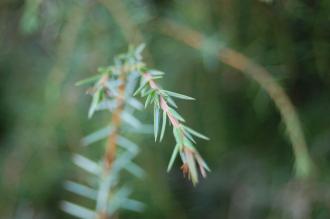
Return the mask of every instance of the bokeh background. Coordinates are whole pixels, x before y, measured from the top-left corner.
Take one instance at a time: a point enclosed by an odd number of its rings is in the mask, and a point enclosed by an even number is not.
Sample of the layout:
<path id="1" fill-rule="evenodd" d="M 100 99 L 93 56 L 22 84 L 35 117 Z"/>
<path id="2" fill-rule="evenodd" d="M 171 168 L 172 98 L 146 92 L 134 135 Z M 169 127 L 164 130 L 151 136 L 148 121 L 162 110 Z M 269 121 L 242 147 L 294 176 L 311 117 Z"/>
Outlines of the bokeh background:
<path id="1" fill-rule="evenodd" d="M 76 200 L 80 199 L 63 189 L 63 181 L 79 177 L 80 171 L 72 163 L 72 155 L 79 152 L 88 156 L 101 157 L 104 142 L 87 148 L 81 147 L 81 139 L 88 134 L 108 124 L 110 116 L 106 113 L 97 114 L 93 119 L 87 120 L 88 107 L 91 98 L 85 95 L 85 88 L 73 86 L 76 81 L 94 75 L 98 67 L 111 64 L 114 55 L 126 51 L 129 44 L 146 42 L 145 58 L 148 64 L 167 73 L 161 85 L 171 90 L 197 98 L 194 102 L 178 101 L 180 112 L 184 115 L 189 125 L 210 137 L 210 142 L 199 141 L 197 147 L 212 169 L 208 177 L 195 188 L 181 174 L 178 161 L 170 173 L 166 174 L 166 167 L 175 141 L 168 131 L 162 144 L 154 143 L 152 135 L 139 135 L 131 136 L 142 148 L 137 160 L 147 173 L 143 180 L 129 179 L 135 188 L 133 197 L 145 203 L 147 207 L 143 213 L 120 212 L 120 218 L 244 218 L 304 218 L 326 219 L 330 217 L 330 24 L 330 0 L 318 0 L 151 0 L 0 0 L 0 204 L 0 219 L 15 219 L 73 218 L 59 209 L 61 200 Z M 296 179 L 294 172 L 294 155 L 281 115 L 268 95 L 254 80 L 215 58 L 209 42 L 215 45 L 232 48 L 265 67 L 286 92 L 296 107 L 315 167 L 308 179 Z M 205 45 L 201 50 L 194 49 L 161 32 L 164 18 L 193 29 L 206 36 Z M 139 117 L 147 123 L 152 123 L 152 110 L 139 113 Z"/>

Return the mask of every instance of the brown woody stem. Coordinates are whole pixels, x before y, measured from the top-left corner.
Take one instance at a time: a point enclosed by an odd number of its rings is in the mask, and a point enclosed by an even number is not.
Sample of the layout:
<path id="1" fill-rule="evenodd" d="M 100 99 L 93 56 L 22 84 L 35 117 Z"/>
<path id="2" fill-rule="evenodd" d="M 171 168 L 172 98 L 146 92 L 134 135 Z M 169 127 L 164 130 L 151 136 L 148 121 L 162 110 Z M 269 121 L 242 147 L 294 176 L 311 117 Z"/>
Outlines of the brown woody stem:
<path id="1" fill-rule="evenodd" d="M 117 140 L 121 123 L 121 115 L 124 108 L 124 101 L 126 86 L 125 82 L 126 78 L 126 71 L 127 70 L 123 69 L 120 74 L 119 78 L 120 84 L 118 88 L 118 95 L 116 98 L 116 102 L 117 106 L 112 115 L 111 123 L 112 131 L 108 138 L 107 145 L 106 143 L 106 148 L 104 160 L 105 164 L 104 169 L 105 173 L 109 172 L 113 163 L 115 159 L 116 153 Z"/>
<path id="2" fill-rule="evenodd" d="M 222 62 L 244 73 L 254 79 L 268 94 L 274 102 L 280 113 L 287 128 L 288 135 L 291 142 L 295 158 L 295 166 L 296 176 L 304 178 L 310 176 L 314 167 L 314 165 L 308 151 L 307 146 L 300 122 L 299 118 L 296 112 L 295 108 L 290 99 L 284 90 L 264 67 L 256 63 L 244 55 L 230 48 L 223 48 L 218 51 L 217 58 Z M 161 32 L 177 40 L 182 42 L 191 47 L 197 49 L 202 49 L 204 37 L 201 33 L 187 27 L 177 24 L 170 20 L 163 20 L 160 22 Z"/>
<path id="3" fill-rule="evenodd" d="M 116 98 L 116 107 L 112 115 L 111 123 L 112 131 L 109 136 L 107 142 L 105 150 L 104 160 L 103 175 L 103 179 L 106 181 L 109 176 L 111 169 L 116 157 L 117 145 L 117 141 L 121 125 L 122 120 L 122 116 L 121 116 L 124 109 L 124 102 L 126 87 L 126 75 L 127 71 L 124 66 L 123 68 L 120 72 L 118 79 L 120 82 L 120 84 L 118 88 L 118 95 Z M 110 219 L 110 216 L 107 214 L 106 209 L 99 209 L 98 215 L 98 219 Z M 106 203 L 107 199 L 107 197 L 105 201 Z"/>

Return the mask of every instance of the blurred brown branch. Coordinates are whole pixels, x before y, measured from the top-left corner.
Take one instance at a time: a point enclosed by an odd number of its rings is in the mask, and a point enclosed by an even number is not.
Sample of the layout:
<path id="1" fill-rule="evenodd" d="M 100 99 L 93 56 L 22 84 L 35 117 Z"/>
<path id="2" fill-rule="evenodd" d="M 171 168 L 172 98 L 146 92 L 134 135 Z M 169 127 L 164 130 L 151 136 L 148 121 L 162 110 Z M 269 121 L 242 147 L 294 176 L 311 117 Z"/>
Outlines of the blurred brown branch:
<path id="1" fill-rule="evenodd" d="M 77 6 L 73 8 L 67 21 L 64 25 L 63 30 L 60 35 L 60 37 L 56 53 L 56 59 L 54 64 L 50 71 L 48 78 L 48 81 L 46 89 L 46 99 L 50 104 L 55 102 L 59 98 L 60 92 L 60 87 L 65 79 L 70 65 L 70 57 L 71 57 L 75 47 L 80 28 L 84 19 L 84 15 L 85 15 L 88 8 L 89 4 L 85 4 Z"/>
<path id="2" fill-rule="evenodd" d="M 106 183 L 107 179 L 110 175 L 112 166 L 116 158 L 117 148 L 117 143 L 119 132 L 121 126 L 122 120 L 122 113 L 124 109 L 124 102 L 126 87 L 126 79 L 127 69 L 121 69 L 118 79 L 120 82 L 118 89 L 118 95 L 116 98 L 116 107 L 112 113 L 111 124 L 112 130 L 108 137 L 104 155 L 103 178 Z M 107 214 L 107 209 L 99 209 L 98 216 L 99 219 L 107 219 L 111 217 Z M 105 198 L 104 201 L 106 202 L 109 198 Z M 106 75 L 105 82 L 108 78 Z M 105 204 L 101 206 L 108 206 Z M 110 193 L 110 191 L 107 192 Z"/>
<path id="3" fill-rule="evenodd" d="M 295 166 L 296 176 L 304 178 L 311 175 L 314 166 L 308 151 L 307 146 L 298 115 L 290 99 L 284 90 L 264 67 L 256 63 L 244 55 L 230 48 L 221 48 L 218 52 L 217 57 L 220 61 L 244 73 L 255 80 L 269 95 L 279 110 L 286 126 L 290 140 L 291 141 L 295 158 Z M 205 38 L 201 33 L 180 24 L 180 25 L 171 20 L 163 19 L 159 23 L 159 27 L 161 32 L 177 40 L 182 42 L 191 47 L 199 50 L 202 49 L 202 45 Z"/>
<path id="4" fill-rule="evenodd" d="M 145 42 L 144 37 L 138 26 L 136 25 L 129 14 L 123 1 L 109 0 L 98 0 L 109 12 L 111 14 L 118 25 L 124 37 L 128 43 L 129 44 L 137 45 L 142 43 Z M 151 64 L 153 63 L 152 58 L 152 56 L 148 49 L 145 49 L 144 51 L 146 59 Z"/>

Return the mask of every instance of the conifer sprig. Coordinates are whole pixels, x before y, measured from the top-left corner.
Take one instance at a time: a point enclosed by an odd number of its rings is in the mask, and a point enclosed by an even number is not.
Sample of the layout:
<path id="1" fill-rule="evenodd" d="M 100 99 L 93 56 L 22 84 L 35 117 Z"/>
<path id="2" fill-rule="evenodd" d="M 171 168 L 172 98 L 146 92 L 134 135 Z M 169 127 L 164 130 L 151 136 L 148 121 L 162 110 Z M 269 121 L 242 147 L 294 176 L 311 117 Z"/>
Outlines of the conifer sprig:
<path id="1" fill-rule="evenodd" d="M 83 141 L 85 146 L 107 138 L 103 159 L 95 161 L 81 155 L 74 155 L 74 163 L 87 172 L 92 173 L 91 175 L 86 175 L 87 181 L 96 182 L 89 186 L 84 183 L 71 182 L 65 183 L 65 188 L 69 191 L 87 198 L 91 198 L 95 203 L 95 209 L 90 209 L 83 206 L 66 201 L 62 202 L 62 209 L 70 214 L 79 218 L 111 218 L 116 216 L 119 210 L 123 209 L 135 211 L 143 211 L 144 205 L 140 202 L 130 198 L 131 188 L 125 184 L 121 184 L 121 176 L 123 171 L 126 171 L 137 177 L 142 177 L 144 173 L 143 169 L 134 163 L 133 159 L 138 154 L 139 146 L 122 135 L 130 130 L 126 127 L 130 125 L 133 129 L 142 124 L 133 115 L 135 110 L 141 110 L 141 103 L 132 96 L 139 75 L 136 70 L 136 65 L 139 55 L 136 50 L 133 55 L 131 51 L 126 54 L 119 55 L 115 59 L 115 64 L 104 68 L 99 68 L 97 75 L 81 81 L 76 85 L 91 84 L 95 84 L 86 92 L 92 96 L 92 99 L 88 115 L 90 119 L 96 111 L 105 110 L 111 112 L 111 122 L 107 127 L 93 133 L 86 137 Z"/>
<path id="2" fill-rule="evenodd" d="M 67 201 L 62 203 L 62 209 L 74 216 L 81 218 L 109 218 L 117 214 L 120 209 L 139 211 L 143 209 L 142 203 L 129 198 L 130 190 L 127 186 L 121 185 L 120 181 L 122 169 L 138 177 L 143 175 L 143 170 L 132 161 L 138 152 L 139 146 L 122 135 L 124 131 L 128 132 L 137 128 L 143 124 L 133 116 L 134 110 L 141 110 L 141 103 L 133 96 L 139 94 L 145 98 L 145 107 L 153 104 L 154 126 L 154 135 L 155 141 L 162 141 L 168 122 L 172 127 L 176 143 L 166 171 L 170 171 L 176 159 L 179 155 L 183 163 L 181 169 L 184 175 L 187 175 L 195 186 L 198 181 L 198 169 L 202 176 L 206 178 L 206 171 L 211 171 L 195 147 L 195 137 L 208 140 L 206 136 L 186 126 L 184 118 L 178 113 L 174 98 L 189 100 L 195 99 L 185 95 L 162 89 L 156 81 L 164 76 L 163 72 L 147 68 L 140 55 L 145 45 L 141 45 L 135 49 L 131 48 L 128 53 L 122 54 L 116 57 L 113 65 L 100 69 L 96 76 L 81 81 L 76 84 L 78 85 L 95 83 L 87 92 L 93 96 L 88 115 L 90 119 L 96 111 L 107 110 L 111 112 L 111 121 L 110 125 L 86 137 L 83 141 L 86 146 L 103 139 L 108 138 L 103 159 L 97 162 L 93 161 L 86 157 L 79 155 L 75 156 L 74 163 L 91 174 L 92 181 L 99 183 L 90 187 L 80 183 L 69 182 L 64 185 L 66 189 L 76 194 L 93 198 L 97 207 L 93 210 Z M 138 80 L 140 85 L 133 95 Z M 126 128 L 131 125 L 131 129 Z"/>
<path id="3" fill-rule="evenodd" d="M 170 160 L 168 166 L 167 171 L 170 171 L 177 156 L 180 156 L 182 163 L 181 169 L 184 175 L 188 175 L 194 185 L 198 183 L 198 169 L 203 177 L 206 177 L 206 171 L 210 171 L 210 170 L 206 163 L 197 150 L 194 145 L 196 142 L 193 137 L 201 138 L 205 140 L 209 140 L 209 138 L 185 125 L 184 126 L 185 119 L 175 110 L 177 106 L 172 98 L 176 98 L 188 100 L 194 100 L 194 98 L 181 94 L 161 89 L 155 80 L 161 79 L 164 73 L 159 71 L 142 68 L 140 72 L 141 76 L 140 85 L 135 94 L 140 94 L 141 96 L 146 98 L 145 105 L 146 108 L 149 104 L 153 104 L 154 112 L 154 133 L 155 141 L 162 141 L 165 132 L 167 121 L 172 125 L 176 143 Z M 162 124 L 160 124 L 162 119 Z M 197 162 L 198 168 L 196 165 Z"/>

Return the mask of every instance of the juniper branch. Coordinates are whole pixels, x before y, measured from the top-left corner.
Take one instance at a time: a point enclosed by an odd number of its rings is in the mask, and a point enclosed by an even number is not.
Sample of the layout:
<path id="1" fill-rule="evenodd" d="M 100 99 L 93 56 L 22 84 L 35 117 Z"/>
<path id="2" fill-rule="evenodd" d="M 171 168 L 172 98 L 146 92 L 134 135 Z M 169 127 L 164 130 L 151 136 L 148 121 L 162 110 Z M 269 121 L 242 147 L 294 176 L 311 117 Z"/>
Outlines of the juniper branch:
<path id="1" fill-rule="evenodd" d="M 189 100 L 194 100 L 191 97 L 173 92 L 161 89 L 155 80 L 162 78 L 163 73 L 156 70 L 149 70 L 145 68 L 142 68 L 141 72 L 141 81 L 140 86 L 135 94 L 139 93 L 146 98 L 145 106 L 152 102 L 154 109 L 154 128 L 155 142 L 158 137 L 160 119 L 159 112 L 162 109 L 162 125 L 159 140 L 161 141 L 164 135 L 167 121 L 167 118 L 173 128 L 173 132 L 176 142 L 176 144 L 169 163 L 167 171 L 170 171 L 173 165 L 175 158 L 180 155 L 183 164 L 181 168 L 184 174 L 187 175 L 195 186 L 198 182 L 198 173 L 196 163 L 198 164 L 198 167 L 202 176 L 206 178 L 206 170 L 211 171 L 197 150 L 194 145 L 196 143 L 193 136 L 208 140 L 207 137 L 188 127 L 183 124 L 185 121 L 181 115 L 173 108 L 177 107 L 172 97 Z"/>
<path id="2" fill-rule="evenodd" d="M 137 176 L 142 176 L 143 170 L 131 161 L 138 152 L 138 146 L 134 143 L 123 137 L 121 131 L 127 114 L 126 109 L 132 114 L 140 103 L 136 100 L 132 101 L 132 86 L 134 87 L 137 73 L 135 64 L 136 60 L 132 52 L 120 55 L 115 58 L 115 64 L 104 68 L 100 68 L 97 76 L 78 82 L 78 85 L 95 82 L 94 86 L 87 91 L 93 96 L 89 112 L 89 117 L 92 117 L 95 112 L 99 110 L 106 109 L 112 112 L 110 128 L 105 130 L 109 133 L 108 135 L 102 166 L 82 156 L 75 156 L 75 163 L 85 170 L 93 174 L 94 179 L 96 177 L 99 183 L 98 187 L 95 191 L 97 194 L 95 198 L 96 202 L 96 210 L 93 211 L 72 203 L 64 202 L 62 208 L 69 213 L 78 217 L 76 209 L 84 209 L 99 219 L 113 218 L 117 213 L 120 208 L 130 209 L 131 210 L 140 211 L 143 207 L 141 203 L 126 197 L 131 193 L 127 186 L 117 187 L 120 172 L 124 169 Z M 94 190 L 82 185 L 75 183 L 69 183 L 68 190 L 80 195 L 87 197 L 89 196 L 81 191 L 81 188 L 89 193 Z M 105 137 L 103 133 L 96 132 L 95 137 L 89 139 L 88 144 L 92 143 Z M 118 150 L 118 145 L 123 146 L 124 150 Z M 129 119 L 133 119 L 133 115 L 129 115 Z"/>
<path id="3" fill-rule="evenodd" d="M 216 55 L 219 60 L 220 61 L 244 73 L 256 81 L 269 95 L 277 107 L 285 123 L 294 154 L 295 158 L 295 172 L 296 176 L 304 178 L 309 177 L 312 173 L 312 171 L 315 166 L 309 154 L 305 138 L 302 129 L 300 121 L 293 104 L 284 90 L 264 67 L 256 63 L 244 55 L 230 48 L 222 48 L 217 51 Z M 185 26 L 177 24 L 176 22 L 166 19 L 162 19 L 159 24 L 161 32 L 195 49 L 200 50 L 203 48 L 203 41 L 207 38 L 197 31 Z"/>

